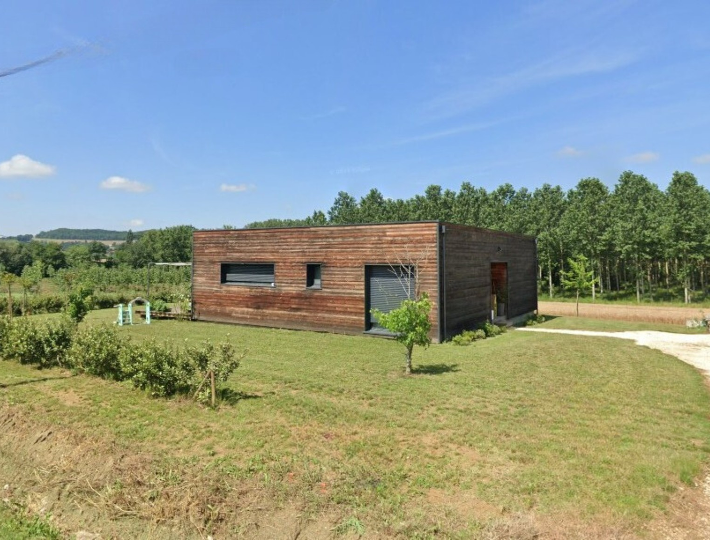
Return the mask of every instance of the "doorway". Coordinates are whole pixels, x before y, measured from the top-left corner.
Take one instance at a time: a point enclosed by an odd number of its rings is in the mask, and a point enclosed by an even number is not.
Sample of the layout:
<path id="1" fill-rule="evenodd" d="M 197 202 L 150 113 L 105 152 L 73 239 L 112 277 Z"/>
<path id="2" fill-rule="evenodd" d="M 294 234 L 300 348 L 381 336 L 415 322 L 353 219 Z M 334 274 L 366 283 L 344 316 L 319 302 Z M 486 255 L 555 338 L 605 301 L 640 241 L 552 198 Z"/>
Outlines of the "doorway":
<path id="1" fill-rule="evenodd" d="M 506 319 L 509 307 L 508 284 L 508 278 L 507 263 L 499 262 L 491 263 L 491 320 L 502 319 Z"/>

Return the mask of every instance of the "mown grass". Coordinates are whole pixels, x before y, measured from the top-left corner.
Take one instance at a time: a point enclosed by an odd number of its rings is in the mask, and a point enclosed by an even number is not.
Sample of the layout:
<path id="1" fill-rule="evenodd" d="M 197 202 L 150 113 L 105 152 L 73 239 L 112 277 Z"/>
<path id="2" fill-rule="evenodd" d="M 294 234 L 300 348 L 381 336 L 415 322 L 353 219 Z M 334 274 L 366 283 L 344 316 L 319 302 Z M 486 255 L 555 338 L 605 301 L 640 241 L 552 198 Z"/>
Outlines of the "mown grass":
<path id="1" fill-rule="evenodd" d="M 559 329 L 582 330 L 611 332 L 632 331 L 653 331 L 688 334 L 702 334 L 707 333 L 707 329 L 702 327 L 690 328 L 683 325 L 679 325 L 659 323 L 639 322 L 597 319 L 581 317 L 553 316 L 542 314 L 546 320 L 539 328 Z"/>
<path id="2" fill-rule="evenodd" d="M 309 512 L 333 511 L 370 532 L 383 530 L 406 537 L 434 535 L 471 537 L 491 518 L 517 512 L 616 520 L 639 527 L 664 506 L 678 486 L 691 484 L 708 460 L 710 449 L 710 399 L 701 375 L 695 369 L 660 353 L 621 340 L 514 332 L 463 347 L 445 344 L 414 352 L 415 376 L 403 377 L 403 349 L 395 342 L 382 339 L 201 323 L 158 321 L 120 329 L 136 341 L 153 335 L 173 342 L 228 339 L 250 352 L 229 383 L 226 402 L 216 412 L 187 401 L 154 400 L 127 385 L 81 376 L 66 378 L 58 369 L 41 372 L 4 361 L 0 375 L 4 399 L 56 424 L 110 437 L 163 457 L 172 472 L 188 461 L 231 478 L 257 479 L 276 501 L 297 501 Z M 92 313 L 87 324 L 113 320 L 113 310 Z M 40 377 L 47 379 L 26 385 L 21 382 Z M 457 501 L 476 501 L 464 509 Z"/>

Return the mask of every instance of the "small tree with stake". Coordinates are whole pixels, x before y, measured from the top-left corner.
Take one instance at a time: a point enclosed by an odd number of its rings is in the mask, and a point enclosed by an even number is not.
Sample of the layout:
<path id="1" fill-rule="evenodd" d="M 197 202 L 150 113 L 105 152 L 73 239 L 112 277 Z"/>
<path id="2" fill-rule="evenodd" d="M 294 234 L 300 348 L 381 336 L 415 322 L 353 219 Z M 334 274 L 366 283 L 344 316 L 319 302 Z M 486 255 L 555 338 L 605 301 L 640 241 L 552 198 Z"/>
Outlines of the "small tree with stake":
<path id="1" fill-rule="evenodd" d="M 406 347 L 406 361 L 405 374 L 410 375 L 412 368 L 412 354 L 414 346 L 428 347 L 431 342 L 429 335 L 431 324 L 429 317 L 431 303 L 426 293 L 422 293 L 417 300 L 404 300 L 399 307 L 385 314 L 373 308 L 372 313 L 378 320 L 379 324 L 394 334 L 396 340 Z"/>
<path id="2" fill-rule="evenodd" d="M 597 280 L 594 276 L 593 270 L 586 270 L 587 258 L 580 254 L 576 259 L 568 259 L 570 269 L 563 273 L 563 285 L 567 288 L 575 290 L 576 296 L 576 316 L 579 316 L 579 300 L 581 292 L 591 288 L 596 284 Z"/>

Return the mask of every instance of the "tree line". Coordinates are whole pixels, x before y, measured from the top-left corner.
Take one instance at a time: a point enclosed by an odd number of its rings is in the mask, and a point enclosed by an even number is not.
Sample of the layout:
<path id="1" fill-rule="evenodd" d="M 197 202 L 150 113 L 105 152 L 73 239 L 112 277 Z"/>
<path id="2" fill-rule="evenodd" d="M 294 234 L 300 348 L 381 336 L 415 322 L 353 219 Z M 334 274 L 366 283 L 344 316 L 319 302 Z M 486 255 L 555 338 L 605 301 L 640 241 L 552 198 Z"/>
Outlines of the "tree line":
<path id="1" fill-rule="evenodd" d="M 130 231 L 126 233 L 125 241 L 117 246 L 108 246 L 103 243 L 95 241 L 72 245 L 65 249 L 57 243 L 33 240 L 28 242 L 0 241 L 0 273 L 5 272 L 20 276 L 26 267 L 37 266 L 41 268 L 42 276 L 47 277 L 62 269 L 83 267 L 100 264 L 107 267 L 126 266 L 133 268 L 145 268 L 149 263 L 162 262 L 190 262 L 192 253 L 192 233 L 195 229 L 190 225 L 181 225 L 172 227 L 147 231 L 137 235 Z"/>
<path id="2" fill-rule="evenodd" d="M 354 224 L 437 220 L 536 236 L 538 248 L 538 276 L 541 288 L 552 298 L 561 288 L 570 259 L 585 256 L 591 268 L 596 285 L 589 291 L 593 296 L 620 297 L 631 294 L 637 301 L 682 298 L 685 302 L 706 297 L 708 264 L 710 257 L 710 192 L 689 172 L 675 172 L 665 192 L 642 175 L 626 170 L 611 190 L 598 178 L 583 178 L 569 191 L 546 183 L 532 191 L 505 183 L 490 192 L 465 181 L 457 191 L 430 184 L 423 194 L 407 199 L 386 199 L 378 189 L 372 189 L 359 200 L 347 192 L 340 192 L 328 212 L 318 210 L 305 219 L 272 219 L 248 224 L 245 228 Z"/>

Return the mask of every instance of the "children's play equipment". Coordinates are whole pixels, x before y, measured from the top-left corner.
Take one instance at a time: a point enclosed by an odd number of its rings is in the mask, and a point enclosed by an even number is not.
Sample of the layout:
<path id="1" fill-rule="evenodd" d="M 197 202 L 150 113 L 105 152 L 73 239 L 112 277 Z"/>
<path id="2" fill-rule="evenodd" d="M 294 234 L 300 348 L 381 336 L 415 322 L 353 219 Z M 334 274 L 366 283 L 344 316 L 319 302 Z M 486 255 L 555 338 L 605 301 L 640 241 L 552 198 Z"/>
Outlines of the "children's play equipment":
<path id="1" fill-rule="evenodd" d="M 123 303 L 118 305 L 118 315 L 117 324 L 120 326 L 133 324 L 133 303 L 143 303 L 145 306 L 145 324 L 150 324 L 150 303 L 142 298 L 138 297 L 130 302 L 125 307 Z"/>

